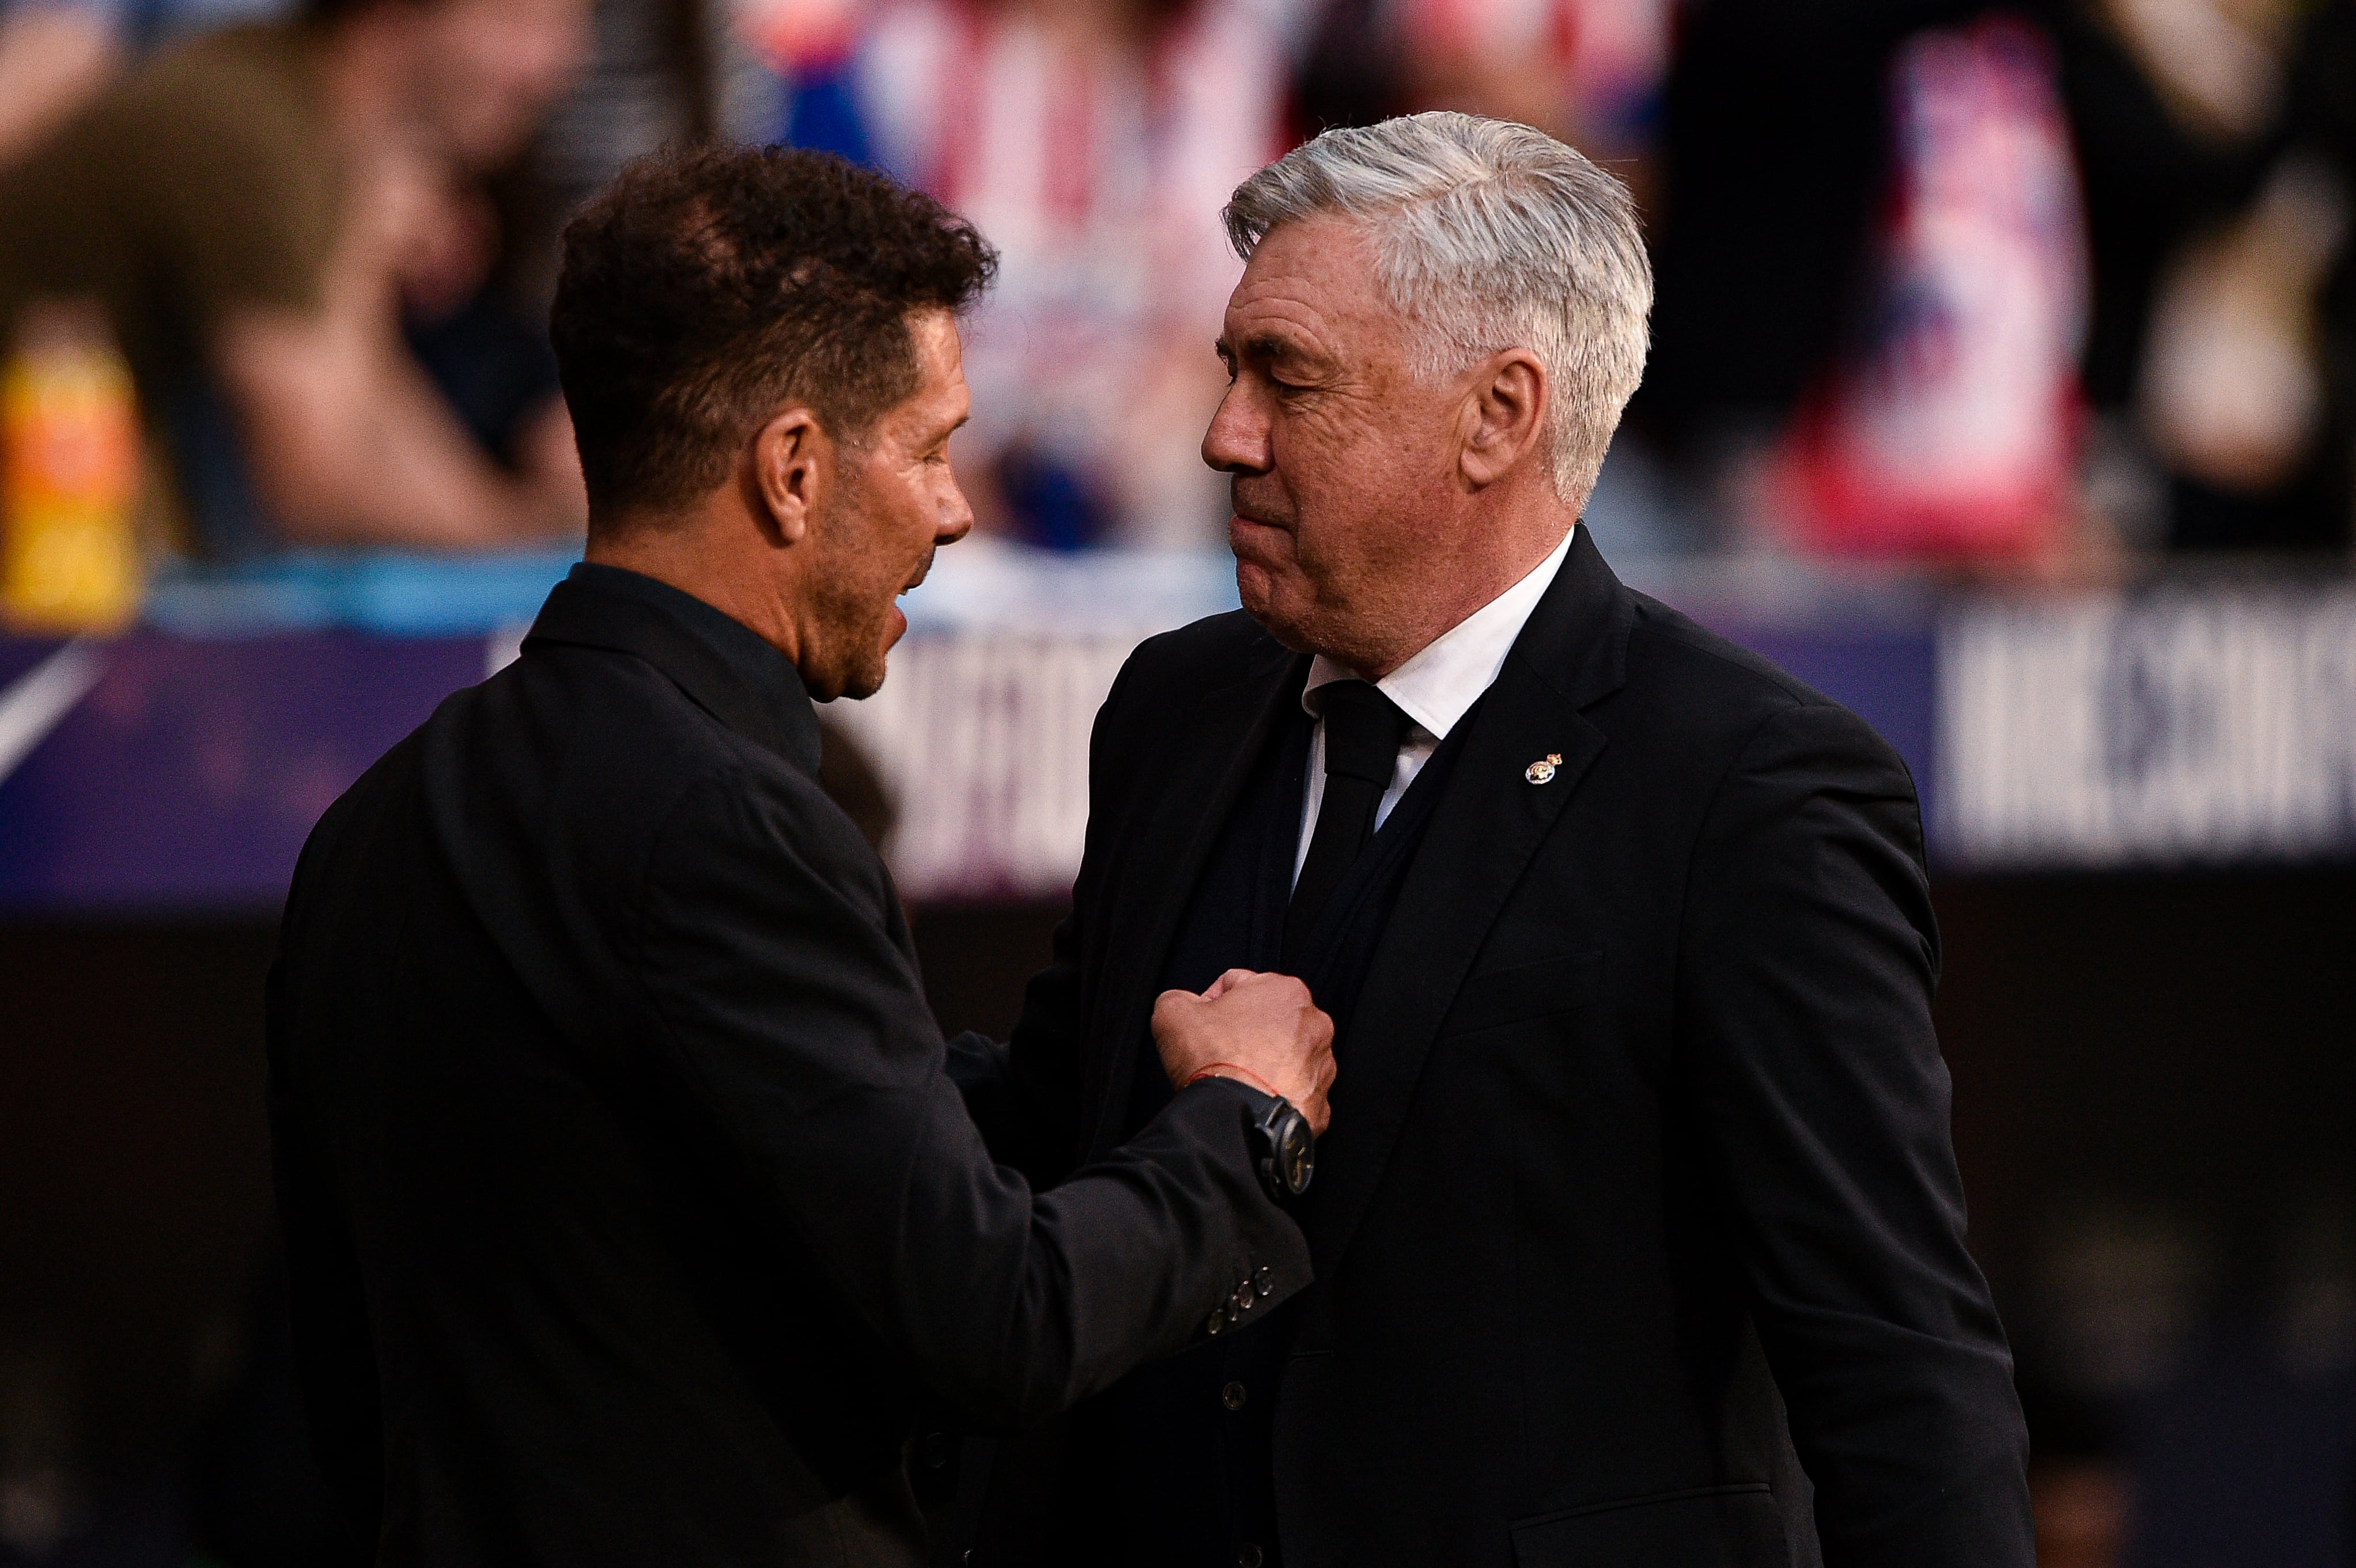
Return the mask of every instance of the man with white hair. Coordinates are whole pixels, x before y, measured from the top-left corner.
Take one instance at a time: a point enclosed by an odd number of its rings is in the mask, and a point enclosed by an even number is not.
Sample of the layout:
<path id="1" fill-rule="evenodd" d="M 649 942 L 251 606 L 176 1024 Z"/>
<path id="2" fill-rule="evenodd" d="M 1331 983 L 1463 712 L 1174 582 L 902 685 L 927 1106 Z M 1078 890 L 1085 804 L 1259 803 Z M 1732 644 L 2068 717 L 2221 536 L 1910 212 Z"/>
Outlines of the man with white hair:
<path id="1" fill-rule="evenodd" d="M 1144 1048 L 1154 996 L 1245 966 L 1299 975 L 1336 1021 L 1336 1120 L 1300 1211 L 1318 1282 L 1274 1312 L 1239 1296 L 1213 1316 L 1213 1339 L 1133 1374 L 1073 1418 L 1051 1507 L 1014 1497 L 1012 1451 L 976 1561 L 1309 1568 L 1343 1564 L 1633 1568 L 2030 1564 L 2023 1430 L 2003 1334 L 1969 1253 L 1931 1000 L 1939 959 L 1913 785 L 1899 756 L 1859 719 L 1617 581 L 1579 518 L 1644 357 L 1651 274 L 1626 191 L 1580 155 L 1528 127 L 1437 112 L 1323 135 L 1244 182 L 1225 217 L 1246 267 L 1217 346 L 1233 379 L 1203 451 L 1231 479 L 1243 612 L 1150 640 L 1130 661 L 1098 720 L 1087 848 L 1071 914 L 1012 1042 L 956 1067 L 998 1153 L 1047 1181 L 1112 1149 L 1169 1094 Z"/>

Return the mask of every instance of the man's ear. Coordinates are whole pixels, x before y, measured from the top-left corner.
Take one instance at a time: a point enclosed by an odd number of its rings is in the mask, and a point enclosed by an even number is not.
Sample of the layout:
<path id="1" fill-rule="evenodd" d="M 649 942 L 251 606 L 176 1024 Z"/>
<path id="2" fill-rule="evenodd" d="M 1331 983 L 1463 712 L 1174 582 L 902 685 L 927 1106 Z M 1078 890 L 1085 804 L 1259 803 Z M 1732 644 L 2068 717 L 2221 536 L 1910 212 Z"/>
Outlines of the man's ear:
<path id="1" fill-rule="evenodd" d="M 819 522 L 832 486 L 836 446 L 809 408 L 796 405 L 778 412 L 756 432 L 750 445 L 747 484 L 756 517 L 777 544 L 796 544 L 807 538 Z"/>
<path id="2" fill-rule="evenodd" d="M 1462 475 L 1472 488 L 1482 489 L 1504 477 L 1538 443 L 1551 393 L 1544 369 L 1531 350 L 1518 347 L 1503 350 L 1487 357 L 1468 375 L 1464 441 L 1460 458 Z"/>

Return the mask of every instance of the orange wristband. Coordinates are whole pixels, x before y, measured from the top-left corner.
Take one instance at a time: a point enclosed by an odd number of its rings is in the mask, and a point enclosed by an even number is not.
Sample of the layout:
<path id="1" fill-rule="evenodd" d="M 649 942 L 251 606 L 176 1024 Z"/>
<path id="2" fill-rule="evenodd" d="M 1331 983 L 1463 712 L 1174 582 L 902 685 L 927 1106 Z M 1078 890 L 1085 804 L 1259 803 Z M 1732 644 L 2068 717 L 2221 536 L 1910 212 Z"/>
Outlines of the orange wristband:
<path id="1" fill-rule="evenodd" d="M 1283 1098 L 1273 1087 L 1257 1074 L 1237 1063 L 1217 1061 L 1205 1065 L 1194 1072 L 1180 1085 L 1181 1089 L 1190 1088 L 1205 1078 L 1231 1074 L 1241 1078 L 1265 1093 L 1276 1098 Z"/>

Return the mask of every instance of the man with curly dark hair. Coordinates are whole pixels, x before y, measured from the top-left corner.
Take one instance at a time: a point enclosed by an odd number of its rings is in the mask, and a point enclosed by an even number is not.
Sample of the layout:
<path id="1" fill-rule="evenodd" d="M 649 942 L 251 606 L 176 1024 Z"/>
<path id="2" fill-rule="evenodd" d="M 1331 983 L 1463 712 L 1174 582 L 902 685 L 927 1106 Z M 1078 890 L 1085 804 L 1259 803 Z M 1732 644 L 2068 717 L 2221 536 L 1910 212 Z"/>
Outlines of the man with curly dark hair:
<path id="1" fill-rule="evenodd" d="M 1175 1091 L 1168 1110 L 1111 1156 L 1048 1193 L 992 1162 L 948 1072 L 901 910 L 882 862 L 819 787 L 815 699 L 873 692 L 905 622 L 892 603 L 971 522 L 946 450 L 967 409 L 956 315 L 989 283 L 994 258 L 971 228 L 881 176 L 808 152 L 705 150 L 637 165 L 571 226 L 552 327 L 593 506 L 588 560 L 552 592 L 514 666 L 448 701 L 327 812 L 297 869 L 271 995 L 272 1109 L 300 1362 L 315 1441 L 362 1551 L 381 1564 L 918 1564 L 927 1531 L 906 1463 L 919 1394 L 941 1396 L 984 1420 L 1033 1420 L 1108 1385 L 1136 1362 L 1267 1310 L 1308 1281 L 1306 1244 L 1278 1200 L 1304 1182 L 1309 1128 L 1323 1126 L 1331 1028 L 1297 980 L 1239 974 L 1156 1005 L 1151 1028 Z"/>

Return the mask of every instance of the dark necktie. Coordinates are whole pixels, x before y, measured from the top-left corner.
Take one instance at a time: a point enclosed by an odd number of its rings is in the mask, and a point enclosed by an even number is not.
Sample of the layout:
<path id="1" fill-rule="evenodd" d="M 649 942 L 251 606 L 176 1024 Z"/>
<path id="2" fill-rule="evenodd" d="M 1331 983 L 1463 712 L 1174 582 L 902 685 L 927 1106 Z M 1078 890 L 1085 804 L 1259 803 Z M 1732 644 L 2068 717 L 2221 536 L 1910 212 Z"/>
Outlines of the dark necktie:
<path id="1" fill-rule="evenodd" d="M 1323 688 L 1325 784 L 1308 852 L 1294 888 L 1286 923 L 1284 946 L 1288 963 L 1297 963 L 1327 903 L 1374 833 L 1377 806 L 1393 776 L 1398 752 L 1410 720 L 1372 683 L 1354 679 L 1331 683 Z"/>

